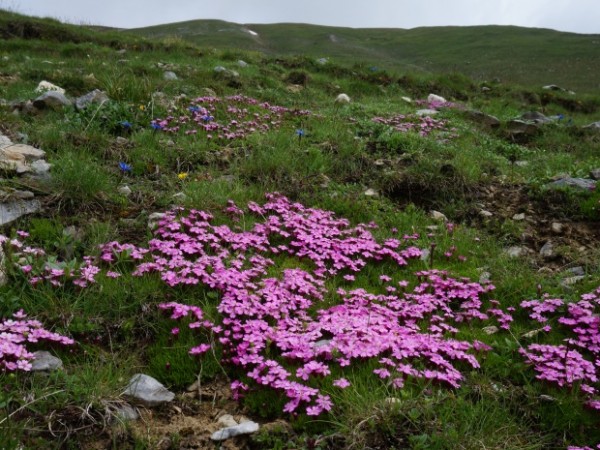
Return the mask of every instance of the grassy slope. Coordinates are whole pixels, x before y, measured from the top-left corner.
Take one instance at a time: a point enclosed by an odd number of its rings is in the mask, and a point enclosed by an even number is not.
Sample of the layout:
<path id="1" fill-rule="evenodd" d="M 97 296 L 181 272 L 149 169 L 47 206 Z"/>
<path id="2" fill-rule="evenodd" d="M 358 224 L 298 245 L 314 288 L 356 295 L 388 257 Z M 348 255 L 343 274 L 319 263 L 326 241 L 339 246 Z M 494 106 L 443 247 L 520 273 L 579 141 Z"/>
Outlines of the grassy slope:
<path id="1" fill-rule="evenodd" d="M 459 71 L 480 81 L 498 78 L 506 82 L 535 86 L 557 84 L 576 91 L 592 92 L 599 88 L 596 74 L 600 68 L 600 36 L 568 33 L 545 29 L 534 29 L 506 26 L 440 27 L 409 29 L 357 29 L 300 24 L 242 25 L 215 20 L 199 20 L 128 30 L 134 34 L 155 38 L 177 36 L 203 46 L 221 48 L 240 48 L 260 51 L 272 55 L 287 55 L 302 54 L 318 57 L 330 57 L 340 62 L 369 64 L 390 69 L 435 72 Z M 252 36 L 245 29 L 255 31 L 259 36 Z"/>
<path id="2" fill-rule="evenodd" d="M 483 269 L 490 273 L 502 306 L 516 305 L 525 298 L 537 298 L 537 284 L 554 296 L 572 300 L 600 285 L 597 239 L 563 247 L 551 273 L 537 270 L 546 262 L 507 259 L 501 249 L 527 241 L 526 233 L 534 233 L 537 246 L 549 235 L 536 235 L 554 220 L 599 229 L 598 193 L 549 194 L 540 187 L 564 170 L 581 177 L 599 165 L 597 136 L 560 123 L 517 145 L 502 132 L 480 128 L 453 109 L 439 115 L 457 129 L 458 137 L 444 141 L 435 133 L 428 138 L 394 132 L 371 121 L 372 117 L 414 113 L 416 106 L 400 100 L 402 96 L 424 97 L 432 90 L 507 120 L 526 110 L 542 108 L 542 91 L 495 85 L 487 95 L 465 77 L 420 75 L 401 79 L 402 73 L 369 71 L 368 66 L 351 68 L 334 63 L 322 67 L 309 58 L 265 57 L 235 49 L 209 52 L 176 40 L 161 43 L 124 34 L 98 33 L 50 21 L 0 13 L 0 32 L 13 34 L 0 42 L 3 61 L 0 97 L 8 101 L 35 98 L 34 88 L 42 78 L 60 85 L 72 97 L 96 88 L 105 90 L 113 101 L 102 109 L 50 111 L 37 116 L 13 115 L 8 108 L 0 109 L 1 129 L 17 140 L 19 132 L 27 135 L 29 142 L 45 150 L 52 165 L 52 184 L 40 184 L 5 175 L 0 188 L 21 188 L 31 182 L 47 208 L 1 231 L 13 235 L 17 229 L 30 231 L 32 243 L 64 259 L 96 253 L 98 244 L 113 240 L 145 244 L 149 238 L 148 214 L 170 208 L 176 191 L 187 194 L 183 206 L 211 211 L 224 221 L 221 210 L 227 200 L 264 202 L 264 192 L 278 191 L 306 205 L 330 209 L 354 223 L 377 221 L 379 238 L 389 237 L 390 228 L 422 235 L 416 245 L 429 247 L 429 209 L 437 208 L 458 224 L 452 237 L 440 226 L 434 238 L 439 250 L 455 245 L 468 261 L 445 260 L 438 251 L 434 266 L 477 281 Z M 196 338 L 188 334 L 173 342 L 168 333 L 174 324 L 159 313 L 156 306 L 166 298 L 184 302 L 198 301 L 210 316 L 215 314 L 215 296 L 203 289 L 169 289 L 156 278 L 102 278 L 90 289 L 31 288 L 20 273 L 11 273 L 11 282 L 0 288 L 0 311 L 4 317 L 21 307 L 53 329 L 74 337 L 79 342 L 72 353 L 55 349 L 65 362 L 65 370 L 49 376 L 0 374 L 0 447 L 49 448 L 157 448 L 149 435 L 102 422 L 111 418 L 105 402 L 119 403 L 125 383 L 134 372 L 149 372 L 180 394 L 198 376 L 199 364 L 186 353 Z M 335 393 L 336 413 L 318 422 L 283 416 L 295 425 L 291 435 L 263 434 L 253 448 L 314 448 L 320 436 L 323 448 L 465 448 L 528 449 L 563 448 L 568 444 L 595 444 L 600 438 L 597 415 L 585 410 L 576 392 L 562 391 L 535 381 L 517 354 L 518 347 L 536 341 L 522 336 L 538 326 L 519 317 L 511 333 L 484 334 L 478 326 L 462 328 L 461 335 L 481 339 L 494 347 L 480 370 L 465 373 L 464 388 L 452 390 L 414 383 L 397 392 L 371 374 L 369 363 L 342 374 L 351 377 L 354 388 Z M 206 95 L 205 87 L 221 96 L 243 94 L 274 104 L 317 111 L 321 116 L 286 120 L 280 129 L 227 143 L 209 143 L 200 136 L 154 133 L 149 120 L 173 113 L 152 99 L 152 92 L 161 91 L 171 100 L 183 92 L 190 98 Z M 557 93 L 543 99 L 547 114 L 565 113 L 578 126 L 598 119 L 600 99 Z M 482 191 L 494 187 L 497 199 L 523 189 L 527 201 L 507 213 L 494 208 L 492 219 L 480 219 Z M 428 265 L 418 260 L 405 271 L 378 265 L 361 276 L 358 285 L 374 292 L 382 289 L 378 277 L 383 270 L 404 278 Z M 243 404 L 249 417 L 257 418 L 266 411 L 279 416 L 280 397 L 258 391 Z M 584 266 L 587 280 L 567 290 L 560 285 L 564 267 Z M 223 375 L 214 358 L 202 359 L 202 384 L 210 386 Z M 177 404 L 187 416 L 199 416 L 211 404 L 177 396 Z M 240 78 L 231 80 L 213 72 L 215 64 L 239 70 Z M 289 80 L 305 74 L 305 89 L 297 94 L 287 91 Z M 331 100 L 342 90 L 353 98 L 353 104 L 336 108 Z M 160 63 L 169 63 L 180 79 L 166 83 Z M 188 437 L 190 427 L 172 430 L 172 448 L 177 448 L 176 439 Z M 512 214 L 525 211 L 531 223 L 512 221 Z M 176 115 L 187 113 L 187 101 L 175 101 Z M 382 196 L 372 199 L 362 194 L 368 188 L 378 189 Z M 127 183 L 134 193 L 128 197 L 119 194 L 118 188 Z M 133 166 L 130 174 L 119 173 L 120 160 Z M 169 408 L 157 411 L 153 420 L 168 419 Z M 125 119 L 134 125 L 129 135 L 119 124 Z M 384 401 L 391 396 L 403 400 L 392 407 Z M 236 66 L 238 57 L 251 63 L 246 69 Z M 307 132 L 301 142 L 294 131 L 301 127 Z M 298 261 L 283 258 L 283 267 L 294 266 Z M 530 212 L 536 198 L 542 206 Z M 511 164 L 516 158 L 528 165 Z M 75 225 L 76 236 L 66 232 Z M 218 407 L 232 408 L 219 400 Z"/>

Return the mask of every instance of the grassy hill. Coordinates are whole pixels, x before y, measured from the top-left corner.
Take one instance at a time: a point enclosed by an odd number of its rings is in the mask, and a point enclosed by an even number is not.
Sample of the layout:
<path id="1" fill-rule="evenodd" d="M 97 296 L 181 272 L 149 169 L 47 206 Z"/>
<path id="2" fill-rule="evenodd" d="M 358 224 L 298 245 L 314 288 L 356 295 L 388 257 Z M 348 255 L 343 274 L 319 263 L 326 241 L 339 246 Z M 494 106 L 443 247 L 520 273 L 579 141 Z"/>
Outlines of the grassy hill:
<path id="1" fill-rule="evenodd" d="M 535 29 L 510 26 L 434 27 L 409 29 L 358 29 L 300 24 L 238 24 L 215 20 L 197 20 L 130 30 L 127 32 L 151 38 L 179 37 L 204 47 L 212 47 L 220 49 L 232 48 L 259 51 L 269 55 L 309 55 L 316 58 L 327 57 L 344 64 L 362 64 L 401 71 L 444 72 L 462 72 L 477 81 L 490 81 L 494 79 L 536 87 L 548 84 L 556 84 L 575 91 L 592 92 L 600 89 L 597 74 L 600 69 L 600 35 L 584 35 L 544 29 Z"/>
<path id="2" fill-rule="evenodd" d="M 598 332 L 600 320 L 600 132 L 586 125 L 600 121 L 600 95 L 541 90 L 537 79 L 530 88 L 503 81 L 483 84 L 464 75 L 389 68 L 376 70 L 359 53 L 347 64 L 328 53 L 294 56 L 232 48 L 227 34 L 219 35 L 226 50 L 173 38 L 153 39 L 116 30 L 99 30 L 0 12 L 0 242 L 0 449 L 303 449 L 467 449 L 530 450 L 591 448 L 600 442 L 600 353 Z M 176 394 L 171 403 L 147 408 L 125 390 L 134 374 L 149 374 Z M 223 427 L 225 413 L 238 422 L 247 417 L 260 424 L 260 431 L 219 444 L 210 435 Z M 205 35 L 228 27 L 239 44 L 268 34 L 259 27 L 248 27 L 257 37 L 230 24 L 208 22 Z M 29 371 L 34 351 L 46 350 L 62 360 L 62 370 Z M 66 90 L 62 96 L 35 92 L 42 80 Z M 353 30 L 338 30 L 334 41 L 353 40 Z M 430 93 L 446 96 L 447 102 L 427 100 Z M 341 92 L 350 96 L 348 104 L 334 101 Z M 328 64 L 316 63 L 316 56 L 330 56 Z"/>

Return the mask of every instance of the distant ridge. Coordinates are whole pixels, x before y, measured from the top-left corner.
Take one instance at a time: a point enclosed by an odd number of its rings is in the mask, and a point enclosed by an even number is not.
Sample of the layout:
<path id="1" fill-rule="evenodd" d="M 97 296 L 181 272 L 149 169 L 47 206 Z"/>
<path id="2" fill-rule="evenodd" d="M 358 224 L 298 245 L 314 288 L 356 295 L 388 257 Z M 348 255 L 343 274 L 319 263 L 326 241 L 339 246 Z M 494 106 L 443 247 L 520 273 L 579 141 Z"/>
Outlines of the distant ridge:
<path id="1" fill-rule="evenodd" d="M 532 86 L 557 84 L 576 91 L 591 92 L 600 89 L 600 80 L 597 75 L 600 70 L 600 34 L 578 34 L 545 29 L 510 26 L 426 27 L 410 29 L 362 29 L 291 23 L 271 24 L 240 24 L 217 20 L 193 20 L 183 22 L 126 30 L 127 32 L 150 38 L 178 37 L 202 46 L 220 49 L 236 48 L 261 52 L 267 55 L 306 55 L 319 58 L 326 57 L 345 64 L 361 63 L 383 69 L 454 72 L 464 73 L 479 81 L 496 79 Z"/>

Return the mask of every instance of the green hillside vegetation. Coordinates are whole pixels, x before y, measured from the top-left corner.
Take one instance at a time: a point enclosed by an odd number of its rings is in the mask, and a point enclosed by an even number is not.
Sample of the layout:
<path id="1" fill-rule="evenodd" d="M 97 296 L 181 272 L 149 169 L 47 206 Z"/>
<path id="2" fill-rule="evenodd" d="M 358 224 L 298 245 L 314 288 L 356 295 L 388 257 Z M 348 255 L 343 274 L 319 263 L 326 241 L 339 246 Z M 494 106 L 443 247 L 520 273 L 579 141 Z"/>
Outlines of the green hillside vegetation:
<path id="1" fill-rule="evenodd" d="M 600 131 L 600 97 L 594 87 L 598 37 L 505 27 L 396 30 L 357 30 L 299 25 L 248 25 L 258 38 L 225 21 L 203 21 L 126 31 L 100 30 L 0 11 L 0 218 L 32 208 L 0 229 L 0 448 L 13 449 L 432 449 L 578 449 L 600 444 L 598 319 L 600 315 Z M 141 373 L 152 376 L 175 394 L 172 402 L 146 408 L 125 392 L 131 377 Z M 109 99 L 81 106 L 49 104 L 35 91 L 41 80 L 55 84 L 72 100 L 98 89 Z M 223 427 L 225 413 L 257 422 L 260 430 L 217 443 L 210 436 Z M 22 351 L 47 350 L 64 364 L 60 370 L 29 371 L 30 356 Z M 6 155 L 18 148 L 29 151 L 23 174 Z M 551 82 L 577 93 L 541 89 Z M 427 101 L 429 93 L 444 97 L 446 101 Z M 141 418 L 128 420 L 130 405 Z M 336 102 L 342 92 L 351 100 Z M 42 158 L 28 145 L 45 151 Z"/>
<path id="2" fill-rule="evenodd" d="M 506 83 L 515 83 L 535 87 L 551 84 L 556 84 L 571 90 L 590 93 L 598 90 L 600 86 L 595 75 L 600 68 L 600 36 L 568 33 L 545 29 L 532 29 L 510 26 L 432 27 L 409 29 L 358 29 L 300 24 L 238 24 L 215 20 L 197 20 L 130 30 L 126 32 L 151 38 L 177 37 L 204 47 L 213 47 L 218 49 L 235 48 L 262 52 L 267 55 L 305 55 L 317 58 L 327 57 L 347 65 L 360 64 L 381 69 L 407 70 L 425 73 L 456 72 L 465 74 L 479 82 L 498 79 Z"/>

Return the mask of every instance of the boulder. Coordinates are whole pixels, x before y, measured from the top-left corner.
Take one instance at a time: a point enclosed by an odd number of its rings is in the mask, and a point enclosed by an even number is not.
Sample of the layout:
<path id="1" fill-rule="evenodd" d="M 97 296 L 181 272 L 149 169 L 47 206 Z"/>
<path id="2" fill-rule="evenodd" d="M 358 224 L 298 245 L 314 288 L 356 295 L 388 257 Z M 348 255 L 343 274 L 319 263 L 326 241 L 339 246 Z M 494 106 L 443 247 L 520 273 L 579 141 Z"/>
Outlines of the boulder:
<path id="1" fill-rule="evenodd" d="M 525 136 L 532 136 L 538 133 L 539 129 L 539 125 L 534 123 L 527 122 L 522 120 L 514 119 L 516 120 L 510 120 L 506 125 L 506 131 L 513 137 L 522 135 Z"/>
<path id="2" fill-rule="evenodd" d="M 159 382 L 155 379 L 145 374 L 135 374 L 130 380 L 124 394 L 146 406 L 151 407 L 158 406 L 165 403 L 171 402 L 174 398 L 175 394 L 167 389 Z"/>
<path id="3" fill-rule="evenodd" d="M 106 92 L 96 89 L 82 96 L 75 99 L 75 106 L 77 110 L 83 110 L 87 108 L 91 104 L 97 104 L 101 105 L 110 100 Z"/>
<path id="4" fill-rule="evenodd" d="M 33 106 L 38 109 L 42 110 L 48 108 L 56 109 L 71 106 L 71 102 L 63 93 L 55 91 L 48 91 L 37 97 L 33 102 Z"/>

